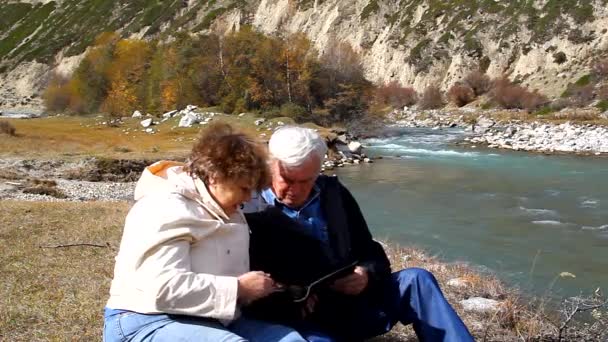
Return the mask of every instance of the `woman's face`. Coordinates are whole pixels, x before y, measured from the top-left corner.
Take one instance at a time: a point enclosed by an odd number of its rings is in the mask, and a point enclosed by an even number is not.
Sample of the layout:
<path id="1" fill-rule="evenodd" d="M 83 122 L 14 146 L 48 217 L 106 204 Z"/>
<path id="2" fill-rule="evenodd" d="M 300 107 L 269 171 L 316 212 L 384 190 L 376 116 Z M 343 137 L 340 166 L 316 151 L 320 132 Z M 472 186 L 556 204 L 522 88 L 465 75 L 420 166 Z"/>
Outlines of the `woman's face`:
<path id="1" fill-rule="evenodd" d="M 209 191 L 214 198 L 224 211 L 229 216 L 236 212 L 240 205 L 245 202 L 250 200 L 252 190 L 250 186 L 244 182 L 219 181 L 211 178 L 208 185 Z"/>

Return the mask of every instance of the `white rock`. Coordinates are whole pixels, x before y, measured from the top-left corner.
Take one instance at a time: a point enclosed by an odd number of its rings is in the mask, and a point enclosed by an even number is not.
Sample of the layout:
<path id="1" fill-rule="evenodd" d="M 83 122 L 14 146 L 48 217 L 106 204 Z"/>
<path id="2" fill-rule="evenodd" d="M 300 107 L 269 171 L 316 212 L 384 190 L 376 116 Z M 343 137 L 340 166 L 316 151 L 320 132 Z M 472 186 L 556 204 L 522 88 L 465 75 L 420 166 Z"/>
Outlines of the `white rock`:
<path id="1" fill-rule="evenodd" d="M 263 118 L 262 118 L 255 120 L 254 123 L 257 127 L 258 126 L 265 122 L 266 120 Z"/>
<path id="2" fill-rule="evenodd" d="M 468 287 L 469 283 L 466 279 L 462 278 L 453 278 L 448 281 L 447 284 L 449 286 L 457 288 L 464 288 Z"/>
<path id="3" fill-rule="evenodd" d="M 460 303 L 465 311 L 474 312 L 485 313 L 490 312 L 496 312 L 500 310 L 501 306 L 501 302 L 491 299 L 484 298 L 480 297 L 473 297 L 468 299 L 460 301 Z"/>
<path id="4" fill-rule="evenodd" d="M 359 154 L 361 151 L 362 147 L 361 143 L 360 143 L 356 141 L 353 141 L 348 144 L 348 148 L 351 153 L 355 153 Z"/>
<path id="5" fill-rule="evenodd" d="M 154 129 L 150 128 L 147 128 L 145 131 L 145 132 L 150 134 L 153 133 L 154 133 Z"/>
<path id="6" fill-rule="evenodd" d="M 152 125 L 153 120 L 150 118 L 151 119 L 146 119 L 140 122 L 141 126 L 145 128 L 146 128 Z"/>
<path id="7" fill-rule="evenodd" d="M 199 122 L 199 119 L 197 115 L 193 113 L 188 112 L 181 118 L 179 123 L 178 126 L 181 127 L 190 127 L 194 124 Z"/>
<path id="8" fill-rule="evenodd" d="M 143 117 L 142 113 L 138 110 L 135 110 L 132 115 L 132 118 L 139 118 Z"/>
<path id="9" fill-rule="evenodd" d="M 167 112 L 162 115 L 163 118 L 167 119 L 172 117 L 179 111 L 175 110 L 174 110 Z"/>

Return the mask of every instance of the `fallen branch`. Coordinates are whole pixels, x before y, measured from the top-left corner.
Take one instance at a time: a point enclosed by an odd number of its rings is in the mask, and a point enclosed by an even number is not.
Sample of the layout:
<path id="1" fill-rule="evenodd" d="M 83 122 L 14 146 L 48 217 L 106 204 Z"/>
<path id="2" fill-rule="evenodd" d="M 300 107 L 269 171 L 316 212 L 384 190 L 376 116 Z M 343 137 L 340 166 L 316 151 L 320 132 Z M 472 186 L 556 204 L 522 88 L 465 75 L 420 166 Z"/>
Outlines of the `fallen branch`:
<path id="1" fill-rule="evenodd" d="M 74 244 L 64 244 L 51 246 L 47 246 L 39 245 L 39 248 L 59 248 L 78 247 L 92 247 L 107 248 L 111 248 L 110 244 L 108 242 L 104 245 L 88 243 L 76 243 Z"/>

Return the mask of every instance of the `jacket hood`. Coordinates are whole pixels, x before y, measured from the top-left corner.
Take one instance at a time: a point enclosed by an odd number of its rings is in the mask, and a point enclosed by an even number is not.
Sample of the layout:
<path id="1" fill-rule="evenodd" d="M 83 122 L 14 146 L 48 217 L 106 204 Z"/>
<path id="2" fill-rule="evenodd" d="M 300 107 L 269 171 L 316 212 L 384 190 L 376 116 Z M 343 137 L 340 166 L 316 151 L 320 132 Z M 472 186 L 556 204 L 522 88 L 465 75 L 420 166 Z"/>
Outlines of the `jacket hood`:
<path id="1" fill-rule="evenodd" d="M 134 199 L 137 201 L 147 195 L 161 192 L 165 193 L 169 192 L 178 193 L 192 199 L 198 197 L 193 179 L 183 170 L 184 163 L 172 161 L 159 161 L 145 168 L 140 178 L 137 183 L 134 194 Z"/>
<path id="2" fill-rule="evenodd" d="M 202 181 L 187 174 L 184 170 L 185 163 L 170 161 L 159 161 L 145 168 L 140 178 L 137 183 L 134 193 L 134 198 L 136 202 L 145 196 L 152 194 L 165 193 L 177 193 L 197 202 L 201 205 L 216 218 L 223 221 L 229 220 L 229 216 L 225 213 L 221 207 L 213 198 L 208 191 L 206 186 Z"/>

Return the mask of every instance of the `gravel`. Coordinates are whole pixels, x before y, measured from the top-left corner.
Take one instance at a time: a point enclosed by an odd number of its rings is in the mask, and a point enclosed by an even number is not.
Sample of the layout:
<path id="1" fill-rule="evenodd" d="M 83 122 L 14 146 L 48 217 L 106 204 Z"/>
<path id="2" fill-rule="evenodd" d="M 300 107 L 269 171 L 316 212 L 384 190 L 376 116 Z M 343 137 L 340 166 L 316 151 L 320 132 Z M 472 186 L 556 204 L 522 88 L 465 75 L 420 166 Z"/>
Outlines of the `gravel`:
<path id="1" fill-rule="evenodd" d="M 56 179 L 58 189 L 62 191 L 68 197 L 65 199 L 60 199 L 45 195 L 25 194 L 17 186 L 13 186 L 5 183 L 0 188 L 0 199 L 11 199 L 29 201 L 50 201 L 54 202 L 73 201 L 81 202 L 86 201 L 132 201 L 136 182 L 125 183 L 109 182 L 93 182 Z"/>

